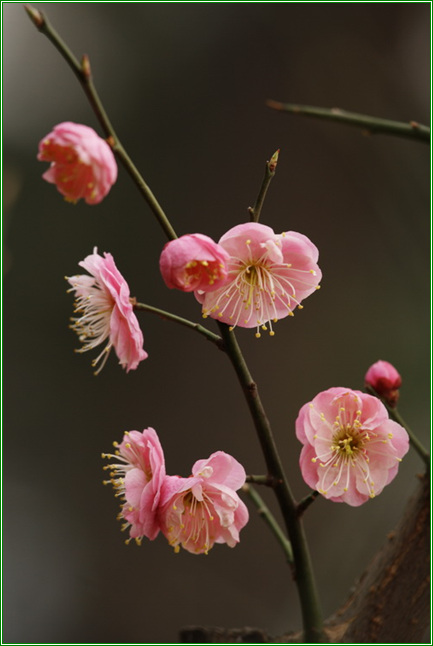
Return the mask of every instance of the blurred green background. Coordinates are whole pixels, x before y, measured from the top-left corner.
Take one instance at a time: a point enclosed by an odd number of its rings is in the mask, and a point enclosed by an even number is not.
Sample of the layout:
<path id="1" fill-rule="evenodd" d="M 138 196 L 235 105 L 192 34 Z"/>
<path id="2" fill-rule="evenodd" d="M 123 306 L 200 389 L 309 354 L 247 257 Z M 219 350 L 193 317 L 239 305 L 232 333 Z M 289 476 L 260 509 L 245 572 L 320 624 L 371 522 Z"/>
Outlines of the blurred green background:
<path id="1" fill-rule="evenodd" d="M 309 492 L 297 469 L 300 448 L 293 431 L 299 408 L 328 386 L 362 387 L 365 370 L 379 358 L 392 362 L 403 376 L 400 411 L 426 444 L 429 437 L 429 149 L 424 144 L 385 136 L 364 137 L 357 129 L 284 115 L 266 108 L 266 99 L 342 108 L 389 119 L 429 123 L 430 3 L 293 3 L 38 3 L 78 57 L 88 53 L 97 87 L 122 142 L 159 199 L 179 234 L 201 231 L 217 239 L 229 228 L 245 220 L 259 189 L 266 160 L 280 147 L 280 162 L 261 216 L 275 231 L 294 230 L 307 234 L 319 248 L 323 288 L 306 301 L 304 310 L 277 324 L 275 337 L 254 338 L 253 330 L 238 330 L 238 339 L 259 385 L 296 497 Z M 166 290 L 158 271 L 158 257 L 166 239 L 124 169 L 108 197 L 99 206 L 69 205 L 41 176 L 47 166 L 36 160 L 38 141 L 60 122 L 70 120 L 90 125 L 102 134 L 76 78 L 47 39 L 32 26 L 21 3 L 3 3 L 4 265 L 4 641 L 19 643 L 176 643 L 179 627 L 191 624 L 261 627 L 276 635 L 301 626 L 297 594 L 281 553 L 254 510 L 235 550 L 217 545 L 206 558 L 174 553 L 162 537 L 127 547 L 115 518 L 119 508 L 110 488 L 104 488 L 101 455 L 127 430 L 155 427 L 164 446 L 168 473 L 189 474 L 193 463 L 219 449 L 234 455 L 250 473 L 264 473 L 264 463 L 238 383 L 225 356 L 195 333 L 143 313 L 139 315 L 149 359 L 127 376 L 112 355 L 99 377 L 93 377 L 89 355 L 74 355 L 78 341 L 67 325 L 73 304 L 64 279 L 94 247 L 111 252 L 137 299 L 200 322 L 200 309 L 193 296 Z M 307 513 L 306 525 L 326 615 L 335 610 L 398 519 L 423 465 L 412 450 L 402 463 L 397 479 L 376 499 L 357 509 L 319 499 Z M 261 491 L 274 509 L 273 497 Z"/>

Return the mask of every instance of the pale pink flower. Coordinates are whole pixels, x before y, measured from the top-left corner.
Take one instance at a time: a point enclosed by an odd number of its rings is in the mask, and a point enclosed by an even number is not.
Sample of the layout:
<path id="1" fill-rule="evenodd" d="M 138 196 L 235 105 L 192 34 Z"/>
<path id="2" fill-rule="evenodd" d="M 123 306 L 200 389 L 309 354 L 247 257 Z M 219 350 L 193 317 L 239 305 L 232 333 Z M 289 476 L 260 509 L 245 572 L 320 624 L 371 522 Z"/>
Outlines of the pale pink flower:
<path id="1" fill-rule="evenodd" d="M 96 204 L 102 201 L 117 179 L 117 167 L 113 153 L 109 145 L 91 127 L 71 122 L 64 122 L 55 126 L 53 130 L 39 142 L 39 152 L 37 158 L 42 161 L 51 162 L 51 166 L 42 176 L 47 182 L 56 184 L 57 188 L 67 201 L 75 202 L 82 198 L 89 204 Z"/>
<path id="2" fill-rule="evenodd" d="M 160 256 L 160 268 L 164 281 L 169 288 L 174 288 L 187 292 L 199 289 L 207 292 L 215 290 L 225 282 L 227 275 L 227 270 L 226 266 L 229 260 L 229 255 L 223 248 L 207 236 L 200 234 L 190 234 L 171 241 L 166 244 Z"/>
<path id="3" fill-rule="evenodd" d="M 256 336 L 260 337 L 260 328 L 266 330 L 269 323 L 270 334 L 274 335 L 271 323 L 292 314 L 295 307 L 302 308 L 301 301 L 318 289 L 322 273 L 317 265 L 318 249 L 305 235 L 291 231 L 276 235 L 271 227 L 258 223 L 247 223 L 238 225 L 231 229 L 219 239 L 219 244 L 230 256 L 228 267 L 228 279 L 223 286 L 212 292 L 197 290 L 195 294 L 197 299 L 202 305 L 203 317 L 209 316 L 230 325 L 232 329 L 237 326 L 257 329 Z"/>
<path id="4" fill-rule="evenodd" d="M 104 257 L 98 254 L 95 246 L 94 252 L 78 264 L 90 273 L 66 278 L 71 286 L 68 291 L 75 292 L 75 312 L 81 315 L 72 319 L 73 323 L 70 327 L 77 333 L 84 345 L 76 352 L 86 352 L 107 341 L 107 345 L 92 363 L 94 367 L 102 359 L 101 364 L 95 374 L 99 374 L 105 363 L 113 346 L 122 367 L 128 371 L 137 368 L 140 361 L 147 358 L 147 354 L 143 349 L 143 336 L 132 306 L 128 284 L 118 270 L 110 253 L 104 253 Z"/>
<path id="5" fill-rule="evenodd" d="M 399 396 L 399 387 L 401 386 L 402 380 L 400 375 L 394 366 L 387 361 L 379 360 L 369 368 L 365 376 L 365 384 L 370 386 L 392 407 L 396 406 Z"/>
<path id="6" fill-rule="evenodd" d="M 158 511 L 160 500 L 161 488 L 165 478 L 165 463 L 163 451 L 156 431 L 152 428 L 147 428 L 141 433 L 137 431 L 126 432 L 121 443 L 113 442 L 116 449 L 115 454 L 102 454 L 102 458 L 108 458 L 116 461 L 103 468 L 110 471 L 110 480 L 105 480 L 104 484 L 112 484 L 116 491 L 116 496 L 121 497 L 123 501 L 119 518 L 125 520 L 122 530 L 129 529 L 129 537 L 127 544 L 133 537 L 139 545 L 144 535 L 151 540 L 155 539 L 160 530 L 158 519 Z"/>
<path id="7" fill-rule="evenodd" d="M 304 446 L 300 458 L 300 465 L 303 477 L 307 484 L 327 498 L 335 502 L 345 502 L 353 506 L 358 506 L 381 493 L 384 487 L 391 482 L 397 473 L 399 464 L 409 447 L 409 439 L 406 430 L 397 423 L 389 419 L 385 406 L 376 397 L 346 388 L 336 387 L 320 393 L 310 402 L 303 406 L 296 421 L 296 435 Z"/>
<path id="8" fill-rule="evenodd" d="M 195 463 L 190 478 L 182 478 L 175 476 L 167 476 L 163 488 L 160 514 L 161 530 L 177 553 L 181 547 L 194 554 L 208 553 L 215 543 L 226 543 L 233 548 L 239 541 L 239 532 L 248 522 L 248 510 L 236 492 L 245 482 L 245 471 L 241 464 L 228 454 L 218 451 L 205 460 L 200 460 Z"/>

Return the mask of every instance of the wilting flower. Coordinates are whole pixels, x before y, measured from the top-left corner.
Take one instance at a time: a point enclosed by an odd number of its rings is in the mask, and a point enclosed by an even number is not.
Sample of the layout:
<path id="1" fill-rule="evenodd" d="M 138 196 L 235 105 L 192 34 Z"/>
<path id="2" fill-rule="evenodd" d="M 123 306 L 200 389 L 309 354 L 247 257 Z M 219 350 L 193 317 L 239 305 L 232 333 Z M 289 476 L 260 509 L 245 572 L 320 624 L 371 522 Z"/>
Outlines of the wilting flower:
<path id="1" fill-rule="evenodd" d="M 208 553 L 215 543 L 226 543 L 233 548 L 239 541 L 239 532 L 248 521 L 248 510 L 236 492 L 245 482 L 245 472 L 242 466 L 231 456 L 219 450 L 205 460 L 200 460 L 195 463 L 190 478 L 182 478 L 175 476 L 167 476 L 163 488 L 160 517 L 161 521 L 161 530 L 177 552 L 181 547 L 194 554 Z"/>
<path id="2" fill-rule="evenodd" d="M 399 387 L 401 386 L 402 380 L 400 375 L 394 366 L 387 361 L 379 360 L 369 368 L 365 376 L 365 384 L 372 387 L 391 407 L 395 407 L 399 397 Z"/>
<path id="3" fill-rule="evenodd" d="M 47 182 L 56 184 L 58 190 L 68 201 L 75 202 L 82 198 L 89 204 L 98 204 L 106 196 L 117 178 L 117 167 L 112 150 L 105 140 L 98 136 L 94 130 L 87 126 L 70 122 L 64 122 L 55 126 L 53 130 L 39 142 L 39 152 L 37 158 L 42 161 L 51 162 L 51 166 L 42 176 Z"/>
<path id="4" fill-rule="evenodd" d="M 202 304 L 203 317 L 210 316 L 230 325 L 257 329 L 256 337 L 260 336 L 260 328 L 266 330 L 269 323 L 270 334 L 274 335 L 271 323 L 292 314 L 295 307 L 301 307 L 301 301 L 314 292 L 318 287 L 321 277 L 321 272 L 317 264 L 318 251 L 314 244 L 303 234 L 289 231 L 278 235 L 268 226 L 258 223 L 248 223 L 235 226 L 223 235 L 218 244 L 231 256 L 228 266 L 228 279 L 223 286 L 212 292 L 197 290 L 195 294 L 197 299 Z"/>
<path id="5" fill-rule="evenodd" d="M 229 255 L 224 249 L 207 236 L 200 234 L 185 235 L 166 244 L 160 256 L 160 268 L 164 281 L 169 288 L 174 288 L 187 292 L 199 289 L 205 291 L 213 291 L 226 281 L 227 271 L 226 266 L 229 260 Z"/>
<path id="6" fill-rule="evenodd" d="M 115 454 L 102 454 L 102 457 L 116 460 L 103 468 L 111 471 L 110 480 L 104 481 L 104 484 L 112 484 L 116 491 L 116 495 L 122 498 L 123 502 L 119 518 L 126 521 L 122 527 L 124 530 L 129 528 L 129 538 L 126 543 L 133 537 L 139 545 L 143 536 L 153 540 L 158 534 L 160 530 L 157 516 L 160 500 L 161 488 L 165 478 L 165 464 L 163 451 L 156 431 L 152 428 L 147 428 L 141 433 L 137 431 L 126 432 L 120 444 L 113 442 L 116 449 Z"/>
<path id="7" fill-rule="evenodd" d="M 300 465 L 303 477 L 307 484 L 327 498 L 335 502 L 345 502 L 353 506 L 358 506 L 381 493 L 384 487 L 391 482 L 397 473 L 399 464 L 409 447 L 409 438 L 404 428 L 389 418 L 385 406 L 375 397 L 358 391 L 337 387 L 319 393 L 313 400 L 302 407 L 296 422 L 296 433 L 298 438 L 304 445 L 300 458 Z"/>
<path id="8" fill-rule="evenodd" d="M 136 369 L 140 361 L 147 358 L 147 354 L 143 349 L 143 337 L 136 317 L 133 311 L 128 284 L 118 270 L 110 253 L 104 253 L 104 257 L 98 254 L 95 246 L 94 252 L 78 264 L 90 273 L 66 278 L 71 286 L 70 292 L 75 292 L 75 311 L 79 316 L 72 319 L 73 323 L 70 327 L 76 332 L 83 345 L 77 352 L 86 352 L 107 341 L 107 345 L 92 363 L 94 367 L 102 359 L 101 364 L 95 374 L 98 374 L 105 364 L 112 346 L 114 348 L 120 363 L 126 370 Z"/>

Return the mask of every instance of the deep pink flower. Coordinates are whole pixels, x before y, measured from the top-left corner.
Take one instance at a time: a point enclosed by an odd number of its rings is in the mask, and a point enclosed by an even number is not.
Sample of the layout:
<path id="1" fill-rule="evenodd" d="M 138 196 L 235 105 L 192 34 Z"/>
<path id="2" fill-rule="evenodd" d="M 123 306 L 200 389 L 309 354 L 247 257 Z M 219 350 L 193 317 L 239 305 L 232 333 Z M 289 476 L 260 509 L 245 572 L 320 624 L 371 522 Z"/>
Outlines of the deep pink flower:
<path id="1" fill-rule="evenodd" d="M 379 360 L 369 368 L 365 376 L 365 384 L 370 386 L 392 407 L 396 406 L 399 396 L 399 388 L 402 382 L 401 376 L 393 365 L 386 361 Z"/>
<path id="2" fill-rule="evenodd" d="M 167 476 L 163 486 L 160 516 L 161 530 L 176 551 L 180 549 L 179 545 L 188 551 L 195 554 L 208 553 L 215 543 L 226 543 L 233 548 L 239 541 L 239 532 L 248 522 L 248 510 L 236 492 L 245 482 L 245 472 L 242 466 L 231 456 L 219 450 L 206 460 L 200 460 L 195 463 L 190 478 L 182 478 L 175 476 Z"/>
<path id="3" fill-rule="evenodd" d="M 136 317 L 133 311 L 128 284 L 118 270 L 110 253 L 104 253 L 104 257 L 100 256 L 94 247 L 94 252 L 78 264 L 91 274 L 78 275 L 66 278 L 71 286 L 70 292 L 75 292 L 75 313 L 80 313 L 80 317 L 72 318 L 73 323 L 70 327 L 78 334 L 80 340 L 84 345 L 76 352 L 85 352 L 94 348 L 108 340 L 106 346 L 92 363 L 93 367 L 102 359 L 101 364 L 95 374 L 98 374 L 105 364 L 112 346 L 114 348 L 120 363 L 126 370 L 136 369 L 140 361 L 147 358 L 147 353 L 142 349 L 143 337 Z"/>
<path id="4" fill-rule="evenodd" d="M 115 454 L 102 454 L 103 458 L 115 459 L 115 462 L 107 465 L 104 469 L 110 470 L 110 480 L 104 481 L 104 485 L 110 483 L 116 488 L 116 496 L 120 496 L 124 500 L 119 517 L 127 522 L 122 526 L 122 530 L 129 529 L 129 538 L 127 544 L 133 537 L 139 545 L 143 536 L 153 540 L 158 534 L 160 530 L 157 516 L 160 500 L 161 488 L 165 478 L 165 464 L 163 451 L 156 431 L 152 428 L 147 428 L 141 433 L 136 431 L 126 432 L 121 443 L 114 442 L 116 449 Z"/>
<path id="5" fill-rule="evenodd" d="M 227 273 L 227 265 L 229 257 L 226 251 L 209 237 L 201 234 L 185 235 L 166 244 L 160 256 L 160 268 L 164 281 L 169 288 L 174 288 L 187 292 L 199 289 L 205 291 L 213 291 L 226 281 Z"/>
<path id="6" fill-rule="evenodd" d="M 304 446 L 300 458 L 300 465 L 303 477 L 307 484 L 327 498 L 335 502 L 345 502 L 353 506 L 358 506 L 381 493 L 384 487 L 391 482 L 397 473 L 399 463 L 408 450 L 409 442 L 408 434 L 402 426 L 389 419 L 385 406 L 375 397 L 358 391 L 337 387 L 319 393 L 313 400 L 302 407 L 296 422 L 296 435 Z"/>
<path id="7" fill-rule="evenodd" d="M 318 251 L 314 244 L 304 235 L 291 231 L 276 235 L 271 227 L 258 223 L 247 223 L 236 226 L 223 235 L 218 244 L 231 256 L 228 267 L 228 279 L 223 286 L 212 292 L 197 290 L 195 294 L 197 299 L 203 306 L 203 317 L 210 316 L 230 325 L 232 329 L 237 326 L 257 329 L 256 337 L 260 336 L 259 328 L 266 330 L 269 323 L 270 334 L 274 335 L 271 323 L 292 314 L 295 307 L 302 307 L 300 302 L 317 289 L 321 278 L 321 272 L 317 264 Z"/>
<path id="8" fill-rule="evenodd" d="M 39 152 L 37 158 L 42 161 L 51 162 L 51 166 L 42 176 L 47 182 L 56 184 L 58 190 L 68 201 L 75 202 L 82 198 L 89 204 L 97 204 L 106 196 L 117 178 L 117 167 L 112 150 L 105 140 L 98 136 L 94 130 L 87 126 L 70 122 L 64 122 L 57 125 L 39 144 Z"/>

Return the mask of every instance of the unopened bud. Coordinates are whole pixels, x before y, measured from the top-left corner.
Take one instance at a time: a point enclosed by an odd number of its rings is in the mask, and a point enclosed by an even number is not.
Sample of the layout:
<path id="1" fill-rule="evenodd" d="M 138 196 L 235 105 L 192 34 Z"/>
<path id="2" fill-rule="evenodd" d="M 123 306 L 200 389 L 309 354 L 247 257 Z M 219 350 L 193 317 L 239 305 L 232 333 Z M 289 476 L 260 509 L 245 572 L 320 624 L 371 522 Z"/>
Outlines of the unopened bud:
<path id="1" fill-rule="evenodd" d="M 270 172 L 273 173 L 275 172 L 277 165 L 278 162 L 280 149 L 278 149 L 272 156 L 268 163 L 268 167 Z"/>
<path id="2" fill-rule="evenodd" d="M 91 75 L 91 69 L 90 62 L 89 58 L 87 54 L 83 54 L 81 62 L 81 66 L 83 73 L 86 78 L 86 79 L 90 79 Z"/>
<path id="3" fill-rule="evenodd" d="M 402 381 L 401 376 L 393 365 L 386 361 L 380 360 L 373 364 L 368 370 L 365 376 L 365 384 L 372 387 L 393 409 L 397 404 L 399 396 L 399 391 Z"/>
<path id="4" fill-rule="evenodd" d="M 29 5 L 24 5 L 24 7 L 27 13 L 32 21 L 36 26 L 39 29 L 43 26 L 44 22 L 44 18 L 40 11 L 36 9 L 35 9 Z"/>

